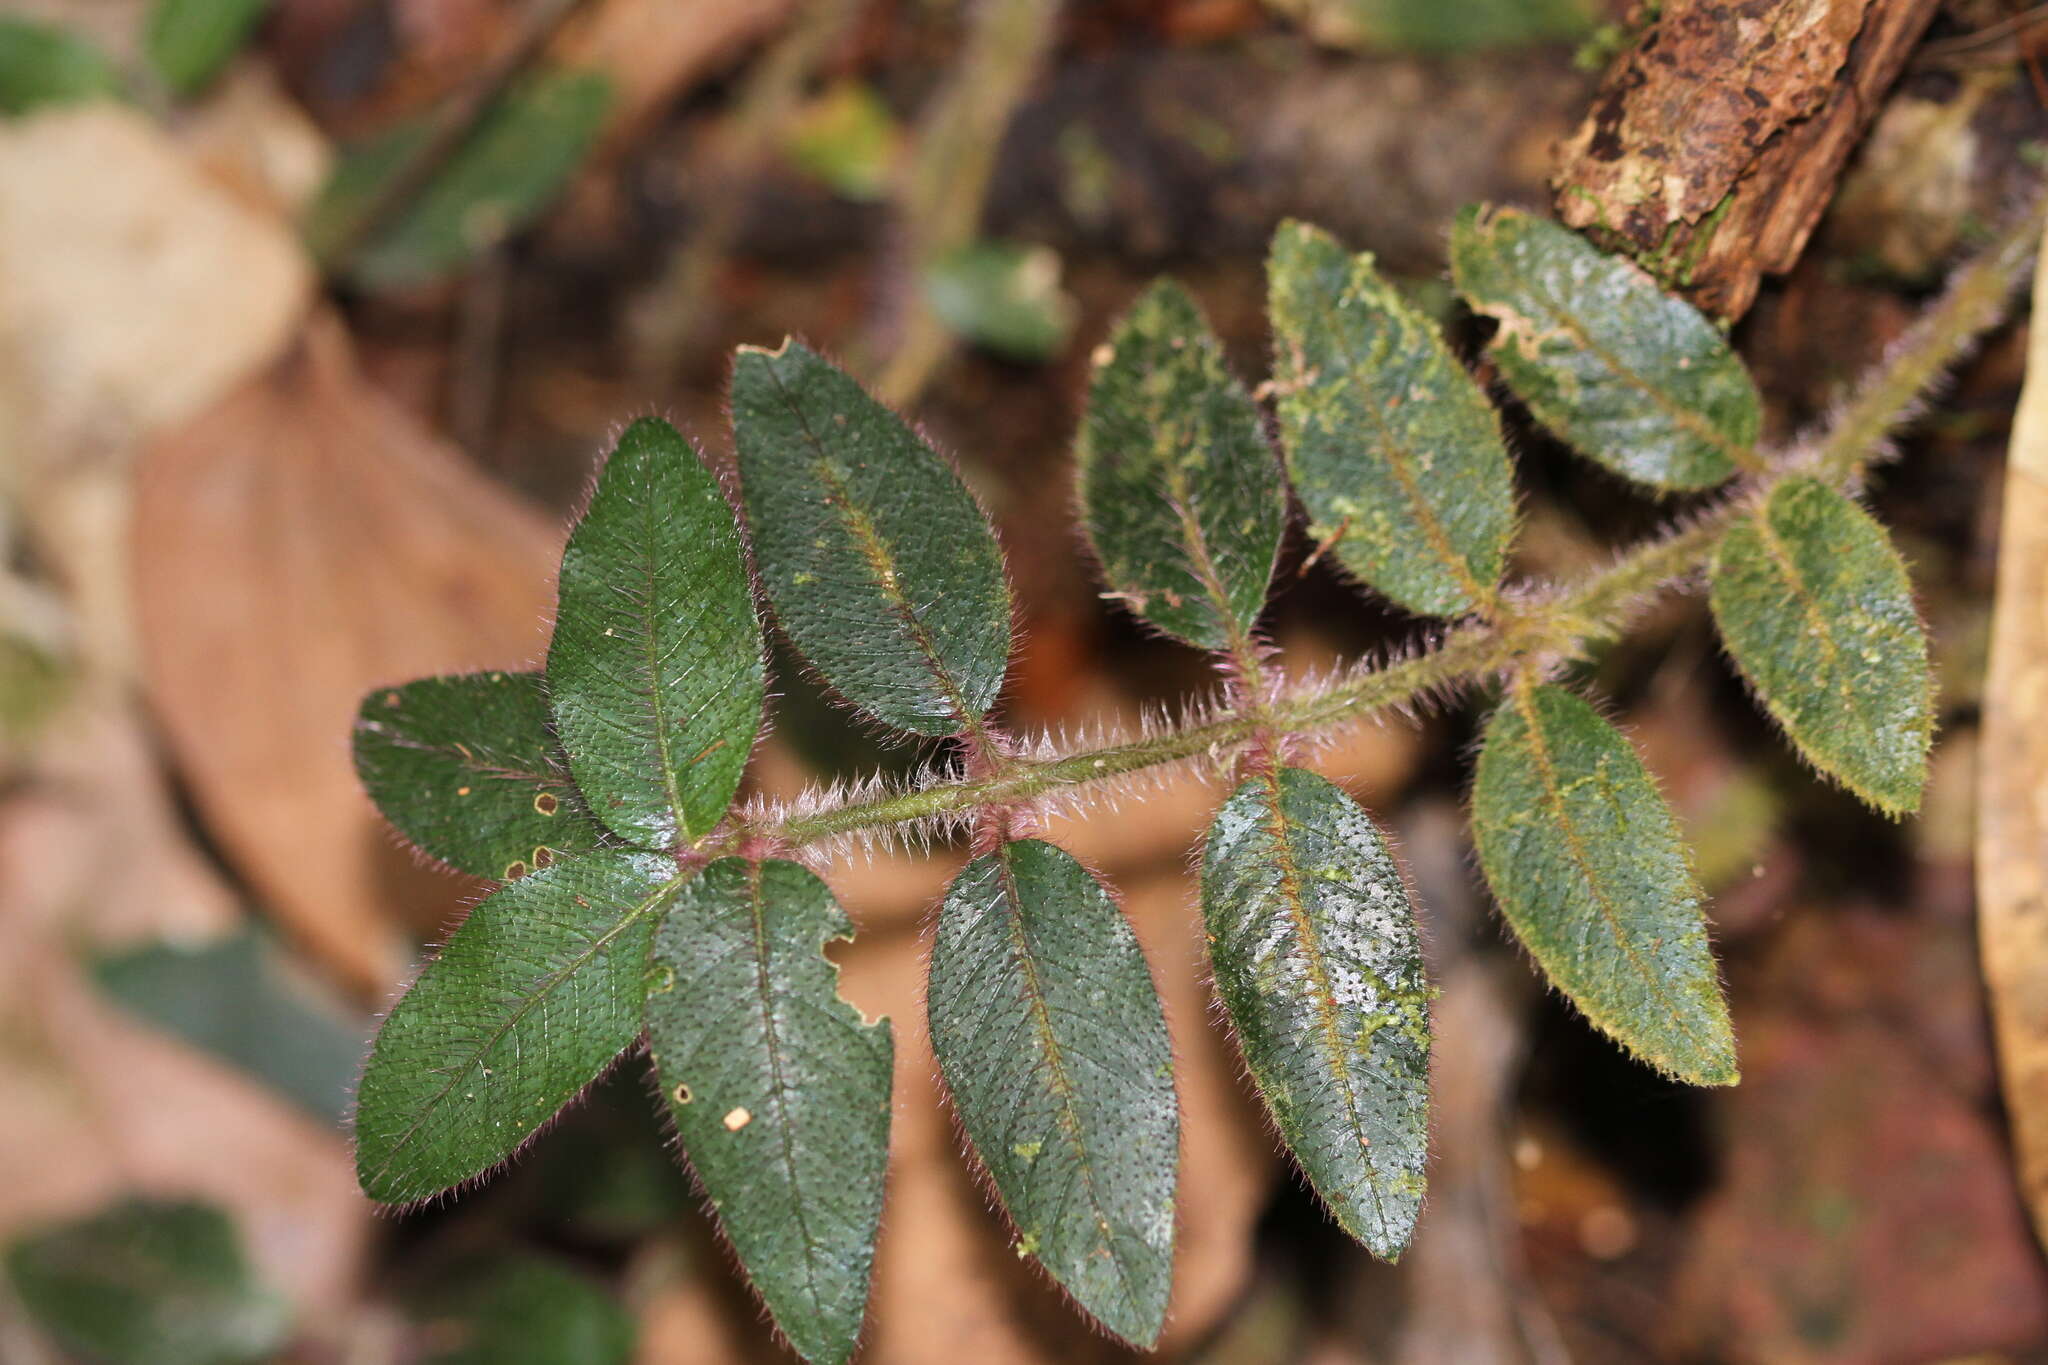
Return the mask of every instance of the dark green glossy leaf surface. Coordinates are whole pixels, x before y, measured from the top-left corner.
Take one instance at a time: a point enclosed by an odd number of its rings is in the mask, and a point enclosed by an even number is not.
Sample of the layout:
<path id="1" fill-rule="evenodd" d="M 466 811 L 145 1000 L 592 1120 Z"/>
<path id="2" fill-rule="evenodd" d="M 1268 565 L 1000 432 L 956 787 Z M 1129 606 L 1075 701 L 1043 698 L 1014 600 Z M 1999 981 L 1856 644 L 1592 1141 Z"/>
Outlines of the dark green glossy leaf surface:
<path id="1" fill-rule="evenodd" d="M 1369 815 L 1333 783 L 1303 769 L 1286 768 L 1246 780 L 1218 812 L 1206 843 L 1202 875 L 1203 906 L 1216 986 L 1235 1026 L 1244 1058 L 1278 1126 L 1310 1181 L 1345 1230 L 1383 1258 L 1396 1259 L 1406 1247 L 1421 1208 L 1427 1158 L 1429 994 L 1407 887 Z"/>
<path id="2" fill-rule="evenodd" d="M 719 822 L 733 799 L 759 728 L 764 692 L 763 647 L 736 521 L 716 481 L 681 435 L 665 421 L 644 417 L 627 428 L 601 474 L 589 509 L 570 537 L 562 563 L 558 617 L 548 659 L 547 686 L 561 741 L 578 786 L 596 817 L 631 843 L 662 847 L 699 838 Z"/>
<path id="3" fill-rule="evenodd" d="M 647 1001 L 648 1030 L 662 1089 L 685 1151 L 743 1265 L 787 1338 L 808 1361 L 839 1363 L 851 1357 L 863 1323 L 887 1161 L 893 1045 L 887 1022 L 868 1023 L 837 994 L 837 969 L 822 953 L 827 941 L 852 937 L 852 926 L 821 879 L 794 862 L 727 859 L 713 864 L 680 892 L 655 939 L 655 985 Z"/>
<path id="4" fill-rule="evenodd" d="M 1018 841 L 968 863 L 946 894 L 931 963 L 928 1004 L 934 1048 L 963 1126 L 1018 1232 L 1018 1254 L 1035 1257 L 1100 1324 L 1126 1341 L 1150 1346 L 1160 1331 L 1171 1286 L 1179 1128 L 1170 1043 L 1151 975 L 1129 926 L 1103 886 L 1071 856 L 1042 841 Z"/>
<path id="5" fill-rule="evenodd" d="M 116 95 L 121 87 L 118 74 L 96 45 L 60 26 L 9 15 L 0 15 L 0 114 L 17 115 L 45 105 L 55 105 Z"/>
<path id="6" fill-rule="evenodd" d="M 429 1350 L 422 1358 L 426 1365 L 623 1365 L 631 1359 L 638 1331 L 634 1317 L 597 1282 L 550 1257 L 524 1253 L 506 1253 L 469 1258 L 414 1288 Z"/>
<path id="7" fill-rule="evenodd" d="M 246 931 L 206 944 L 161 943 L 98 958 L 92 967 L 99 986 L 126 1009 L 183 1040 L 257 1077 L 329 1124 L 340 1125 L 361 1060 L 363 1027 L 326 1001 L 313 983 L 298 978 L 261 933 Z"/>
<path id="8" fill-rule="evenodd" d="M 236 1228 L 221 1209 L 200 1203 L 130 1200 L 89 1218 L 32 1233 L 8 1247 L 6 1263 L 14 1294 L 43 1330 L 79 1356 L 116 1365 L 230 1365 L 270 1358 L 287 1337 L 290 1313 L 285 1301 L 256 1281 L 245 1259 Z"/>
<path id="9" fill-rule="evenodd" d="M 648 954 L 658 911 L 676 887 L 676 866 L 667 856 L 603 850 L 563 861 L 505 886 L 478 905 L 392 1010 L 379 1032 L 358 1092 L 355 1125 L 358 1176 L 366 1193 L 385 1203 L 406 1203 L 431 1196 L 498 1165 L 641 1034 Z"/>
<path id="10" fill-rule="evenodd" d="M 526 79 L 501 96 L 429 184 L 394 221 L 381 225 L 349 263 L 349 274 L 358 283 L 374 290 L 421 285 L 440 279 L 527 225 L 553 201 L 592 143 L 613 100 L 610 79 L 597 72 L 550 71 Z M 306 220 L 306 235 L 316 255 L 325 258 L 357 229 L 385 186 L 429 136 L 429 124 L 416 119 L 347 148 Z"/>
<path id="11" fill-rule="evenodd" d="M 758 564 L 780 624 L 801 652 L 847 700 L 890 725 L 922 734 L 951 735 L 986 713 L 1000 691 L 1010 652 L 1010 602 L 999 549 L 982 512 L 954 470 L 911 429 L 832 364 L 792 339 L 776 352 L 743 347 L 737 354 L 732 387 L 733 421 Z"/>
<path id="12" fill-rule="evenodd" d="M 603 836 L 571 782 L 551 730 L 545 688 L 540 674 L 495 672 L 426 679 L 369 693 L 360 709 L 352 741 L 357 775 L 386 818 L 412 843 L 451 866 L 477 876 L 506 881 L 542 863 L 544 850 L 563 855 L 597 847 Z"/>
<path id="13" fill-rule="evenodd" d="M 175 94 L 191 94 L 207 84 L 246 42 L 267 7 L 269 0 L 156 0 L 149 14 L 145 39 L 145 51 L 158 74 Z"/>
<path id="14" fill-rule="evenodd" d="M 1378 591 L 1410 610 L 1429 615 L 1457 615 L 1490 600 L 1514 523 L 1512 475 L 1493 409 L 1429 320 L 1376 271 L 1370 254 L 1352 255 L 1326 232 L 1290 221 L 1275 233 L 1268 270 L 1278 417 L 1289 473 L 1309 515 L 1311 535 L 1320 543 L 1332 542 L 1339 562 Z"/>
<path id="15" fill-rule="evenodd" d="M 1163 279 L 1146 291 L 1098 351 L 1077 452 L 1085 525 L 1109 583 L 1140 618 L 1196 646 L 1223 651 L 1245 641 L 1262 609 L 1287 517 L 1286 491 L 1256 405 L 1226 367 L 1220 344 L 1185 289 Z"/>
<path id="16" fill-rule="evenodd" d="M 1570 229 L 1519 210 L 1466 210 L 1452 232 L 1451 255 L 1456 285 L 1475 309 L 1499 321 L 1490 352 L 1504 379 L 1546 426 L 1593 459 L 1630 478 L 1665 490 L 1711 487 L 1732 476 L 1759 436 L 1760 406 L 1754 383 L 1719 331 L 1689 303 L 1666 294 L 1646 272 L 1624 258 L 1606 256 Z"/>
<path id="17" fill-rule="evenodd" d="M 1872 805 L 1895 816 L 1918 809 L 1934 722 L 1928 647 L 1905 566 L 1881 525 L 1844 495 L 1809 477 L 1781 482 L 1758 512 L 1732 525 L 1717 548 L 1711 571 L 1711 604 L 1722 638 L 1762 703 L 1805 757 Z"/>
<path id="18" fill-rule="evenodd" d="M 1511 690 L 1488 724 L 1475 778 L 1472 826 L 1485 876 L 1515 932 L 1553 982 L 1597 1026 L 1659 1070 L 1696 1084 L 1733 1084 L 1738 1078 L 1734 1041 L 1708 938 L 1698 889 L 1672 814 L 1628 741 L 1587 702 L 1560 688 L 1546 685 Z"/>

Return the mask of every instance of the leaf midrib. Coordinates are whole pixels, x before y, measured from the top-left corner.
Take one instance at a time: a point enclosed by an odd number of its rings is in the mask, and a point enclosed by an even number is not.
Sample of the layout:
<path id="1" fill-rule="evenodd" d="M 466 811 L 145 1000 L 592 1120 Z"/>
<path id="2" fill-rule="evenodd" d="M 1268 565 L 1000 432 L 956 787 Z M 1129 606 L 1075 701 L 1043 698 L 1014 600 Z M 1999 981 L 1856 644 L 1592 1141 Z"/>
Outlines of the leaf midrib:
<path id="1" fill-rule="evenodd" d="M 1840 650 L 1830 621 L 1823 612 L 1790 550 L 1770 521 L 1771 503 L 1767 502 L 1750 521 L 1766 554 L 1782 574 L 1786 587 L 1799 603 L 1824 653 L 1832 685 L 1840 676 Z M 1866 698 L 1858 689 L 1848 688 L 1842 691 L 1841 698 L 1865 733 L 1870 734 L 1877 732 L 1866 707 Z M 1766 697 L 1766 704 L 1788 732 L 1797 734 L 1805 728 L 1775 697 Z"/>
<path id="2" fill-rule="evenodd" d="M 1738 471 L 1749 461 L 1752 453 L 1689 409 L 1668 400 L 1662 391 L 1594 338 L 1577 319 L 1532 278 L 1514 268 L 1506 251 L 1498 250 L 1493 254 L 1503 272 L 1519 283 L 1584 350 L 1594 356 L 1618 378 L 1645 397 L 1674 424 L 1710 445 Z M 1539 363 L 1530 355 L 1529 364 Z"/>
<path id="3" fill-rule="evenodd" d="M 1310 976 L 1312 995 L 1329 1064 L 1343 1095 L 1347 1117 L 1373 1179 L 1366 1181 L 1379 1227 L 1384 1231 L 1387 1225 L 1373 1149 L 1360 1114 L 1358 1101 L 1320 935 L 1306 909 L 1298 860 L 1289 833 L 1291 825 L 1282 806 L 1283 795 L 1278 774 L 1269 774 L 1265 779 L 1272 801 L 1268 832 L 1274 841 L 1282 899 L 1294 926 Z"/>
<path id="4" fill-rule="evenodd" d="M 1664 988 L 1661 973 L 1651 970 L 1623 929 L 1617 909 L 1607 895 L 1575 825 L 1567 811 L 1548 744 L 1534 708 L 1533 690 L 1518 684 L 1513 689 L 1514 702 L 1526 728 L 1546 803 L 1550 806 L 1569 853 L 1596 904 L 1613 939 L 1654 995 L 1664 1006 L 1681 1033 L 1699 1047 L 1701 1058 L 1710 1058 L 1714 1051 L 1694 1028 L 1690 1019 Z"/>
<path id="5" fill-rule="evenodd" d="M 957 721 L 963 727 L 973 724 L 973 714 L 940 657 L 935 641 L 901 588 L 892 550 L 863 511 L 855 506 L 845 483 L 831 466 L 832 457 L 772 363 L 765 369 L 813 454 L 813 472 L 828 491 L 828 505 L 840 508 L 839 519 L 868 567 L 875 586 L 891 610 L 898 616 Z"/>
<path id="6" fill-rule="evenodd" d="M 1398 435 L 1367 387 L 1357 378 L 1368 371 L 1351 348 L 1340 326 L 1336 306 L 1324 290 L 1311 290 L 1310 306 L 1318 313 L 1328 345 L 1341 357 L 1346 371 L 1352 376 L 1361 396 L 1356 408 L 1363 411 L 1380 436 L 1380 449 L 1434 554 L 1468 597 L 1467 610 L 1484 606 L 1489 594 L 1462 555 L 1457 551 L 1433 506 L 1424 496 L 1411 464 L 1414 452 L 1403 437 Z M 1346 288 L 1358 283 L 1350 263 L 1346 263 Z M 1455 366 L 1455 360 L 1440 352 L 1436 359 Z M 1392 313 L 1392 305 L 1382 298 L 1378 303 Z"/>
<path id="7" fill-rule="evenodd" d="M 995 856 L 1007 912 L 1006 916 L 1014 957 L 1025 983 L 1028 1011 L 1045 1057 L 1055 1096 L 1061 1107 L 1061 1127 L 1077 1160 L 1089 1201 L 1128 1307 L 1135 1317 L 1142 1312 L 1122 1258 L 1114 1246 L 1115 1239 L 1100 1194 L 1074 1091 L 1036 966 L 1036 948 L 1023 921 L 1023 904 L 1012 861 L 1013 844 L 1005 844 Z"/>
<path id="8" fill-rule="evenodd" d="M 678 876 L 658 886 L 594 941 L 588 949 L 555 971 L 524 998 L 497 1029 L 454 1068 L 449 1081 L 422 1102 L 417 1115 L 395 1142 L 373 1174 L 382 1177 L 443 1101 L 452 1093 L 468 1071 L 503 1040 L 538 1004 L 610 946 L 622 934 L 676 891 L 687 878 Z"/>
<path id="9" fill-rule="evenodd" d="M 769 947 L 766 934 L 762 890 L 763 867 L 760 861 L 748 862 L 748 901 L 753 935 L 757 999 L 760 1007 L 772 1089 L 779 1119 L 776 1125 L 792 1199 L 792 1214 L 804 1251 L 804 1294 L 810 1301 L 812 1317 L 820 1322 L 825 1318 L 818 1289 L 817 1256 L 819 1246 L 809 1227 L 799 1181 L 779 1037 L 775 1021 L 774 992 L 768 969 Z"/>

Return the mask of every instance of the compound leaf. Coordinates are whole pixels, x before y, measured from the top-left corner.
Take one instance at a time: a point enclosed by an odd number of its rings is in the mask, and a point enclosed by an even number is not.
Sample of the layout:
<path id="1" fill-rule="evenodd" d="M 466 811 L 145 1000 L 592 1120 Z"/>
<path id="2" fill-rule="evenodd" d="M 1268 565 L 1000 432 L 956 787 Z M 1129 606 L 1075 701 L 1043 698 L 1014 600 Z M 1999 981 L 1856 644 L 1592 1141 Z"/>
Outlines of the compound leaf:
<path id="1" fill-rule="evenodd" d="M 758 731 L 764 695 L 763 645 L 735 517 L 718 484 L 683 437 L 665 421 L 644 417 L 628 427 L 602 471 L 588 511 L 569 539 L 561 568 L 559 613 L 548 657 L 547 688 L 570 769 L 595 816 L 631 843 L 663 847 L 707 834 L 730 806 Z"/>
<path id="2" fill-rule="evenodd" d="M 997 697 L 1006 671 L 1011 639 L 1010 600 L 998 545 L 978 505 L 952 468 L 895 414 L 866 394 L 850 377 L 793 339 L 774 352 L 742 347 L 737 354 L 731 394 L 735 436 L 759 566 L 779 622 L 797 647 L 843 697 L 888 725 L 927 735 L 952 735 L 982 718 Z"/>
<path id="3" fill-rule="evenodd" d="M 1286 492 L 1255 403 L 1226 368 L 1221 347 L 1188 292 L 1169 279 L 1148 288 L 1098 353 L 1077 451 L 1085 525 L 1109 583 L 1142 619 L 1198 647 L 1223 651 L 1245 641 L 1263 606 L 1287 516 Z"/>
<path id="4" fill-rule="evenodd" d="M 291 1313 L 287 1301 L 254 1278 L 234 1225 L 222 1210 L 206 1203 L 128 1200 L 87 1218 L 32 1233 L 7 1249 L 6 1264 L 15 1295 L 36 1321 L 69 1350 L 111 1365 L 230 1365 L 272 1359 L 288 1337 Z"/>
<path id="5" fill-rule="evenodd" d="M 1160 1331 L 1171 1284 L 1179 1126 L 1170 1044 L 1153 982 L 1134 935 L 1104 887 L 1070 855 L 1042 841 L 1018 841 L 968 863 L 946 894 L 931 963 L 928 997 L 932 1043 L 964 1128 L 1019 1234 L 1018 1254 L 1035 1257 L 1102 1326 L 1127 1341 L 1149 1347 Z"/>
<path id="6" fill-rule="evenodd" d="M 358 777 L 387 819 L 411 842 L 448 865 L 477 876 L 507 881 L 546 861 L 546 857 L 597 848 L 603 833 L 584 808 L 560 756 L 549 723 L 547 695 L 540 674 L 492 672 L 425 679 L 368 694 L 360 709 L 352 742 Z"/>
<path id="7" fill-rule="evenodd" d="M 1734 475 L 1759 436 L 1760 406 L 1755 384 L 1720 332 L 1693 305 L 1665 293 L 1645 271 L 1623 258 L 1606 256 L 1570 229 L 1518 210 L 1473 208 L 1462 213 L 1452 233 L 1451 255 L 1455 285 L 1476 310 L 1499 321 L 1490 352 L 1504 379 L 1544 424 L 1592 458 L 1620 474 L 1661 490 L 1699 489 L 1715 485 Z"/>
<path id="8" fill-rule="evenodd" d="M 156 0 L 148 19 L 144 45 L 153 66 L 171 91 L 184 96 L 204 87 L 244 44 L 268 6 L 268 0 Z"/>
<path id="9" fill-rule="evenodd" d="M 1287 222 L 1274 235 L 1268 271 L 1278 417 L 1289 473 L 1309 515 L 1311 534 L 1358 577 L 1405 608 L 1427 615 L 1458 615 L 1490 601 L 1513 527 L 1512 474 L 1493 408 L 1443 341 L 1434 323 L 1411 305 L 1375 270 L 1370 253 L 1353 256 L 1328 234 L 1304 223 Z"/>
<path id="10" fill-rule="evenodd" d="M 357 1172 L 365 1193 L 388 1204 L 421 1200 L 481 1174 L 508 1157 L 641 1032 L 648 956 L 657 914 L 677 887 L 677 865 L 666 856 L 630 851 L 599 851 L 553 865 L 504 886 L 478 905 L 390 1012 L 378 1034 L 358 1091 L 355 1122 Z"/>
<path id="11" fill-rule="evenodd" d="M 868 1023 L 837 994 L 837 969 L 822 953 L 826 941 L 852 937 L 852 926 L 821 879 L 794 862 L 716 861 L 679 894 L 656 937 L 646 1018 L 660 1082 L 683 1148 L 752 1281 L 793 1346 L 809 1361 L 841 1363 L 851 1356 L 863 1324 L 887 1161 L 893 1046 L 888 1022 Z"/>
<path id="12" fill-rule="evenodd" d="M 1881 525 L 1847 497 L 1813 478 L 1796 477 L 1777 485 L 1759 510 L 1731 526 L 1718 545 L 1710 575 L 1712 611 L 1730 653 L 1764 705 L 1805 757 L 1875 807 L 1892 815 L 1910 814 L 1919 804 L 1934 721 L 1927 641 L 1913 601 L 1907 570 Z"/>
<path id="13" fill-rule="evenodd" d="M 1734 1041 L 1707 936 L 1699 892 L 1672 814 L 1627 740 L 1588 703 L 1560 687 L 1516 684 L 1488 724 L 1475 778 L 1472 827 L 1485 876 L 1515 932 L 1552 981 L 1597 1026 L 1659 1070 L 1695 1084 L 1734 1084 L 1738 1078 Z"/>
<path id="14" fill-rule="evenodd" d="M 1206 844 L 1202 875 L 1204 916 L 1217 990 L 1233 1021 L 1247 1065 L 1303 1170 L 1345 1230 L 1379 1256 L 1395 1260 L 1406 1247 L 1421 1207 L 1427 1151 L 1429 994 L 1406 885 L 1371 818 L 1344 792 L 1314 772 L 1287 768 L 1249 778 L 1218 811 Z"/>

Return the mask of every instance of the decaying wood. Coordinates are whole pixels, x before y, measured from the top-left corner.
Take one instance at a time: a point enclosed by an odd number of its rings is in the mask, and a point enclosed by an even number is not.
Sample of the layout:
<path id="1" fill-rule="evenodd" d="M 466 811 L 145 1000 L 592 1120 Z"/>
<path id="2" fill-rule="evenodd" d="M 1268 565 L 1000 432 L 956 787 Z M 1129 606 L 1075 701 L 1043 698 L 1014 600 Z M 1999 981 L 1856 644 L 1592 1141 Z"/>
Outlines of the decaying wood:
<path id="1" fill-rule="evenodd" d="M 2048 710 L 2048 322 L 2048 270 L 2036 276 L 2027 375 L 2014 426 L 2006 474 L 1991 655 L 1985 689 L 1978 801 L 1977 868 L 1979 938 L 2019 1179 L 2038 1236 L 2048 1241 L 2048 727 L 2041 723 Z"/>
<path id="2" fill-rule="evenodd" d="M 1931 0 L 1674 0 L 1607 72 L 1586 119 L 1562 147 L 1554 188 L 1559 216 L 1572 226 L 1593 229 L 1714 314 L 1734 319 L 1749 309 L 1764 275 L 1785 272 L 1796 262 L 1831 197 L 1842 167 L 1939 5 Z"/>

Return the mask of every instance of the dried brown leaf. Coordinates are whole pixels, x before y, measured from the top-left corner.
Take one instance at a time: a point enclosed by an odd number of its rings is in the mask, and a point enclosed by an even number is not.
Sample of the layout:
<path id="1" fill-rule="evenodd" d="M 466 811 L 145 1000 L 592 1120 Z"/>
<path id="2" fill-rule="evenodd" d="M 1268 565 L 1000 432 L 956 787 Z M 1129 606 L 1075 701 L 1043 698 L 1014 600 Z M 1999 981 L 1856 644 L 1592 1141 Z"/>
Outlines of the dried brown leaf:
<path id="1" fill-rule="evenodd" d="M 134 584 L 148 691 L 208 827 L 265 903 L 350 983 L 373 992 L 390 986 L 406 960 L 400 923 L 431 932 L 454 907 L 458 883 L 420 870 L 383 827 L 352 773 L 347 740 L 361 696 L 375 686 L 436 673 L 523 665 L 540 654 L 559 538 L 533 511 L 470 467 L 357 374 L 339 323 L 320 318 L 285 359 L 192 422 L 156 441 L 142 460 L 134 526 Z"/>

